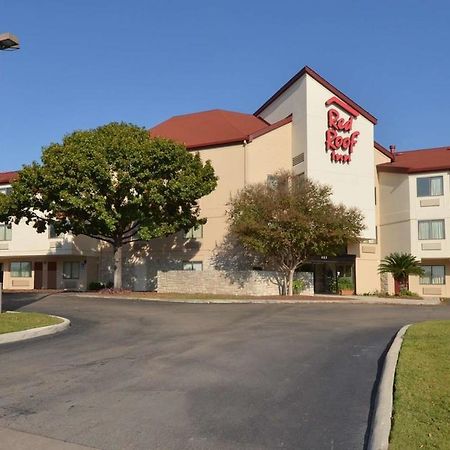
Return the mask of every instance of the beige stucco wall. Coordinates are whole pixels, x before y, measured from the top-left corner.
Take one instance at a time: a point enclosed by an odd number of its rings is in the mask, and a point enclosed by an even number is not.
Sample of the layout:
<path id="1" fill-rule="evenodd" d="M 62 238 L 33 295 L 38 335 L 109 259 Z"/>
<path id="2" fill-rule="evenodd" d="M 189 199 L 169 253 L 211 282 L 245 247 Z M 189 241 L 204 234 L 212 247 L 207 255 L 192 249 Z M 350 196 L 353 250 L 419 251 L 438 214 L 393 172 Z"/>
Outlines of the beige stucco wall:
<path id="1" fill-rule="evenodd" d="M 248 167 L 246 182 L 248 184 L 263 182 L 267 181 L 267 176 L 281 170 L 292 170 L 292 123 L 288 123 L 263 135 L 256 138 L 247 145 L 246 151 Z"/>
<path id="2" fill-rule="evenodd" d="M 410 219 L 410 205 L 409 182 L 408 175 L 404 174 L 379 172 L 379 189 L 381 201 L 380 204 L 380 223 L 379 227 L 381 240 L 381 258 L 393 252 L 411 252 Z"/>

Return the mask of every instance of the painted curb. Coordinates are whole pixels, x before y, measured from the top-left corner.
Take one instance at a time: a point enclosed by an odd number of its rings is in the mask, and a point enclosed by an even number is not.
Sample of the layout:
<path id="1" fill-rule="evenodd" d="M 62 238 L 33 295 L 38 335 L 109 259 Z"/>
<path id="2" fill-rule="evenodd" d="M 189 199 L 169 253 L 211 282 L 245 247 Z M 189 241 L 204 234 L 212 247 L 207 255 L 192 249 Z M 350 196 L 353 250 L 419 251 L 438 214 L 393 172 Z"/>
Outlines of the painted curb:
<path id="1" fill-rule="evenodd" d="M 283 299 L 231 299 L 179 299 L 161 298 L 150 298 L 127 296 L 99 295 L 79 293 L 68 294 L 67 295 L 85 298 L 101 299 L 130 300 L 150 302 L 175 303 L 208 304 L 365 304 L 372 305 L 376 304 L 389 305 L 418 306 L 436 306 L 441 305 L 441 301 L 437 298 L 433 298 L 426 300 L 394 299 L 374 298 L 369 297 L 362 299 L 345 297 L 337 299 L 319 299 L 315 300 L 309 299 L 301 300 L 297 299 L 293 300 Z"/>
<path id="2" fill-rule="evenodd" d="M 32 339 L 38 337 L 49 335 L 61 332 L 67 329 L 71 324 L 70 320 L 60 316 L 50 315 L 51 316 L 62 320 L 62 323 L 36 328 L 15 332 L 0 334 L 0 345 L 15 342 Z"/>
<path id="3" fill-rule="evenodd" d="M 410 323 L 399 330 L 394 339 L 386 356 L 375 402 L 375 411 L 372 422 L 371 434 L 369 439 L 368 450 L 388 450 L 393 408 L 393 392 L 395 373 L 399 354 L 405 333 L 411 325 Z"/>

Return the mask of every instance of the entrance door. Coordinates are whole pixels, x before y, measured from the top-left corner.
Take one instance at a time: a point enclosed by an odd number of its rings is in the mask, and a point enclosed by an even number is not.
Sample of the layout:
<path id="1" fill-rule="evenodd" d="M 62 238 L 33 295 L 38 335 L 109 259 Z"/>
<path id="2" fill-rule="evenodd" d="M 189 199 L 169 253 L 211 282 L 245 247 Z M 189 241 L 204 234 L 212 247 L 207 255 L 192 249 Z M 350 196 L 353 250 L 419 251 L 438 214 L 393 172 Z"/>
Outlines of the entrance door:
<path id="1" fill-rule="evenodd" d="M 41 262 L 35 262 L 34 265 L 34 289 L 42 289 L 43 287 L 43 263 Z"/>
<path id="2" fill-rule="evenodd" d="M 337 294 L 337 290 L 336 267 L 334 262 L 329 263 L 314 264 L 314 289 L 315 293 L 332 294 Z"/>
<path id="3" fill-rule="evenodd" d="M 0 283 L 3 283 L 3 265 L 4 264 L 0 263 Z"/>
<path id="4" fill-rule="evenodd" d="M 48 275 L 47 282 L 47 288 L 50 289 L 55 289 L 57 288 L 56 275 L 56 271 L 57 263 L 55 262 L 48 262 L 47 265 L 47 277 Z"/>

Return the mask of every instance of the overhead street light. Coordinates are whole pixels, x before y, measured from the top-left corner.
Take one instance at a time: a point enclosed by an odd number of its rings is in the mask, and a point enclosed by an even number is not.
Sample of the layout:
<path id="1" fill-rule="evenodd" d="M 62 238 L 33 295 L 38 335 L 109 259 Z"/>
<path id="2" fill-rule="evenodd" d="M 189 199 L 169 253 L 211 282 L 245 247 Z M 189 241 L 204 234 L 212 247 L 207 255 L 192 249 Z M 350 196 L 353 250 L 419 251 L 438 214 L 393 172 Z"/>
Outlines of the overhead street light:
<path id="1" fill-rule="evenodd" d="M 19 41 L 17 37 L 10 33 L 2 33 L 4 34 L 0 34 L 0 50 L 15 50 L 19 49 Z"/>

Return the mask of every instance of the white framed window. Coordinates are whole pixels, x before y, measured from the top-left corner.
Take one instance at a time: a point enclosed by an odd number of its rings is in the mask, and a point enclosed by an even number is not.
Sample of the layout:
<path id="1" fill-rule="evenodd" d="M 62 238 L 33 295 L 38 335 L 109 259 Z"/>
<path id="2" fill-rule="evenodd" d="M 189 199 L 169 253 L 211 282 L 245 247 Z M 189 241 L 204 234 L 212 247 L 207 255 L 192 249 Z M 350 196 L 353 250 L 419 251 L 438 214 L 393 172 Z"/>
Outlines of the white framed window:
<path id="1" fill-rule="evenodd" d="M 10 276 L 14 278 L 27 278 L 31 277 L 31 266 L 32 268 L 31 262 L 27 262 L 21 261 L 19 262 L 11 262 L 10 265 Z"/>
<path id="2" fill-rule="evenodd" d="M 423 265 L 421 266 L 424 271 L 424 275 L 420 277 L 420 284 L 425 285 L 431 285 L 429 284 L 437 285 L 441 285 L 445 284 L 445 266 L 441 265 Z"/>
<path id="3" fill-rule="evenodd" d="M 431 177 L 421 177 L 417 178 L 417 197 L 434 196 L 439 196 L 443 195 L 443 176 L 435 176 Z"/>
<path id="4" fill-rule="evenodd" d="M 11 241 L 12 239 L 12 226 L 10 225 L 4 224 L 0 224 L 0 241 Z"/>
<path id="5" fill-rule="evenodd" d="M 80 271 L 80 262 L 76 261 L 67 261 L 63 263 L 63 279 L 79 279 Z"/>
<path id="6" fill-rule="evenodd" d="M 183 270 L 194 271 L 203 271 L 203 262 L 201 261 L 186 261 L 184 262 L 183 263 Z"/>
<path id="7" fill-rule="evenodd" d="M 184 237 L 187 239 L 199 239 L 203 238 L 203 225 L 198 225 L 197 227 L 193 227 L 187 232 L 184 233 Z"/>
<path id="8" fill-rule="evenodd" d="M 0 194 L 10 195 L 9 194 L 11 193 L 12 189 L 11 187 L 0 187 Z"/>
<path id="9" fill-rule="evenodd" d="M 438 220 L 426 220 L 418 221 L 418 240 L 440 240 L 445 239 L 445 222 L 443 218 Z"/>

